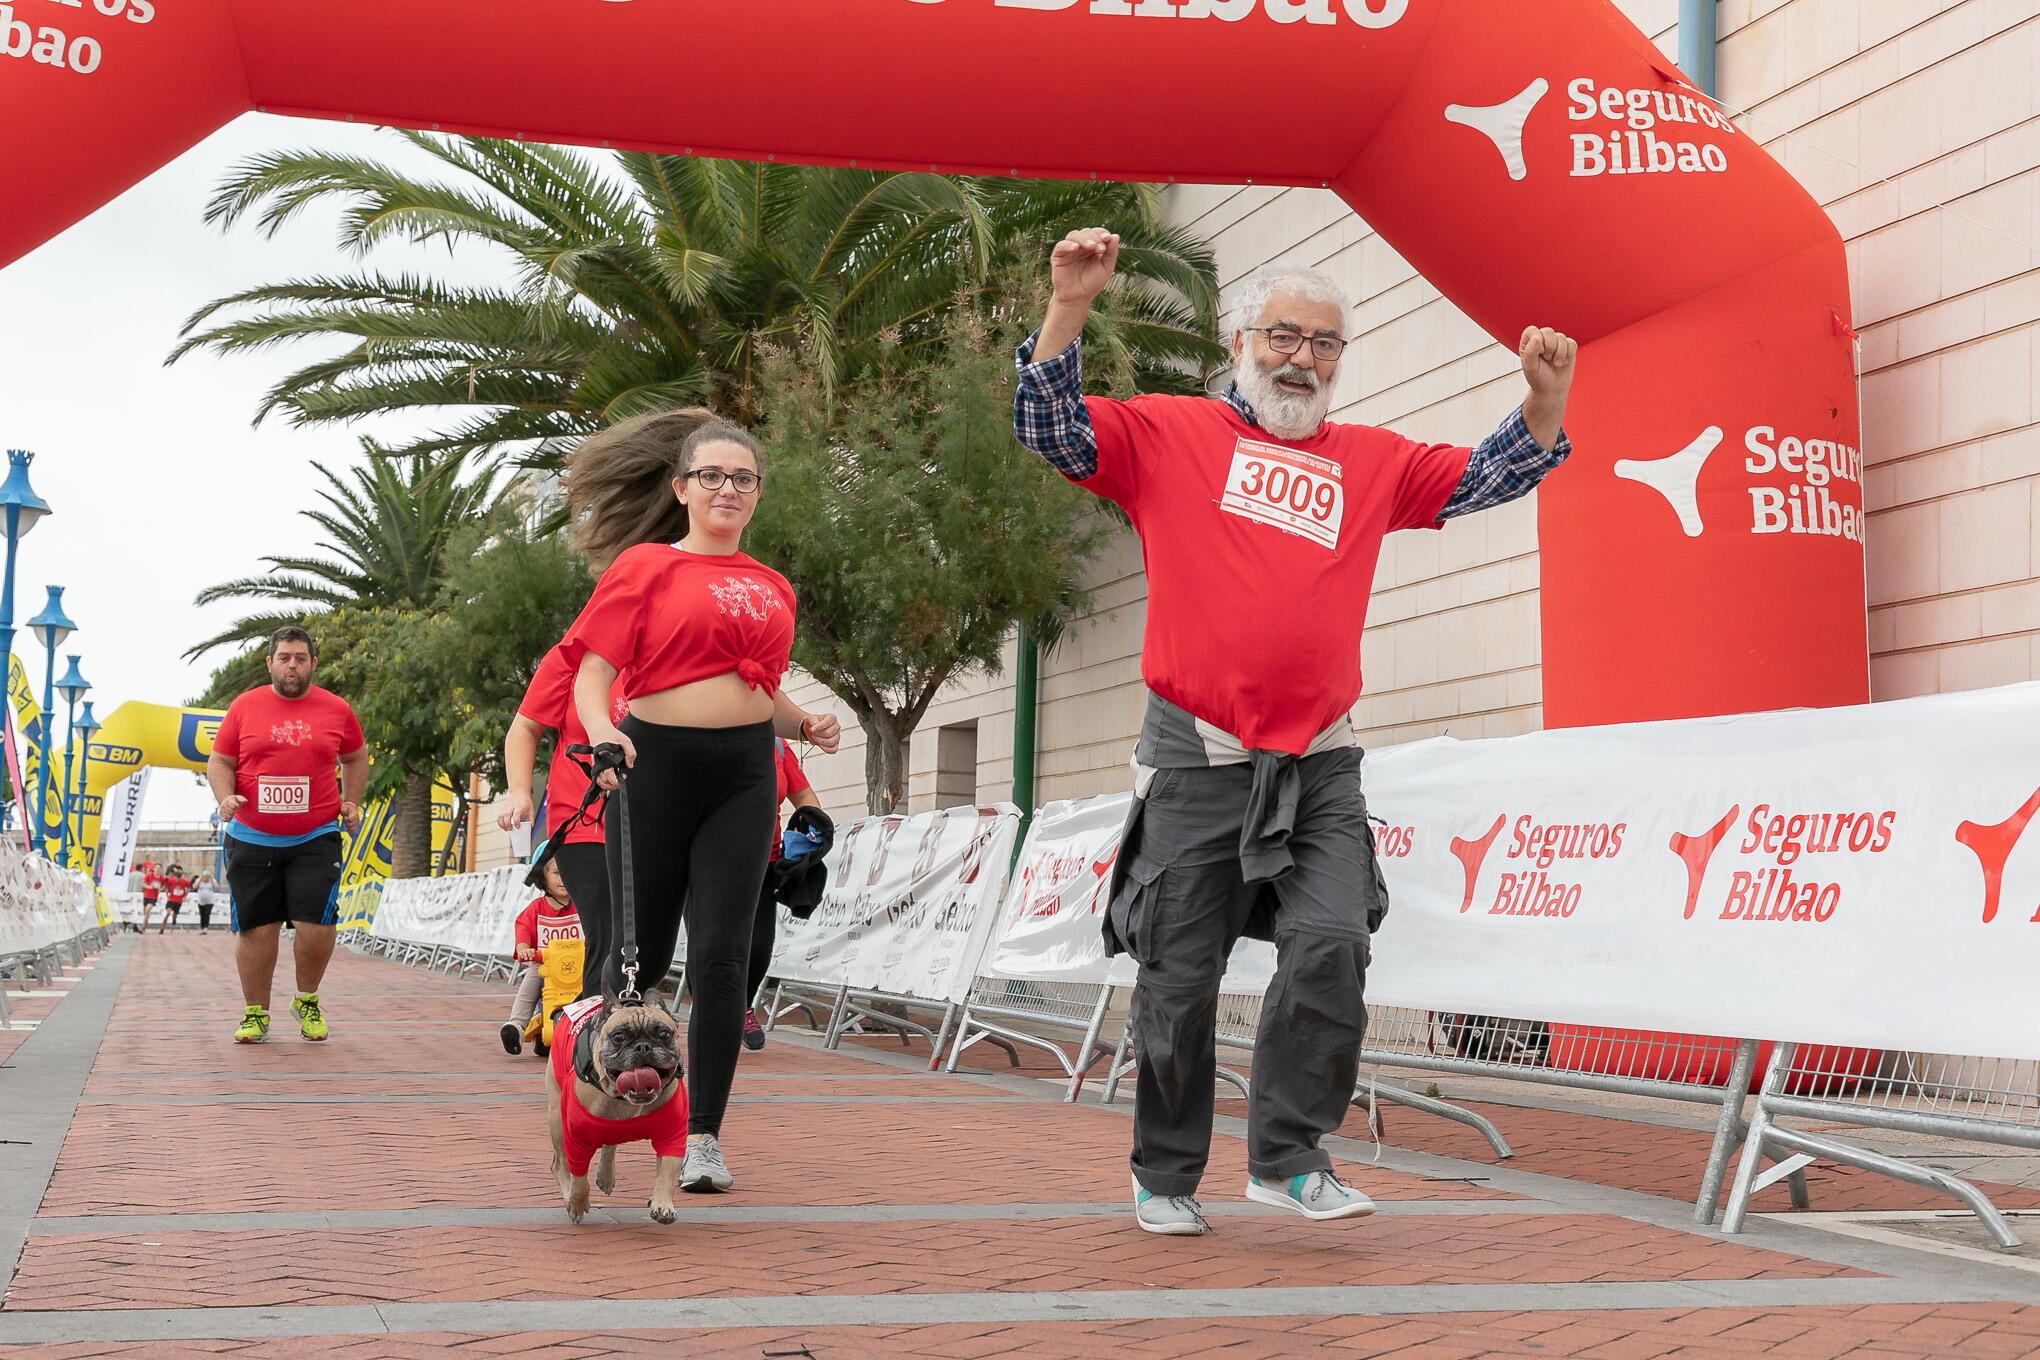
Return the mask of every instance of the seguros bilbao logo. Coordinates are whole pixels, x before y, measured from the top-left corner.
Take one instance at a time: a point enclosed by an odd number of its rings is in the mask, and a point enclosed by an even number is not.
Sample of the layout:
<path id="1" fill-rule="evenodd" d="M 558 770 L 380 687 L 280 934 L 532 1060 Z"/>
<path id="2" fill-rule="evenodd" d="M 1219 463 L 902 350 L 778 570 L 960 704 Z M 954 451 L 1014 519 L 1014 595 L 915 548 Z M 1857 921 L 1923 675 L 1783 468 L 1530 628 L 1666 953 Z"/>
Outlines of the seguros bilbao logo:
<path id="1" fill-rule="evenodd" d="M 1747 485 L 1750 509 L 1749 533 L 1754 536 L 1785 534 L 1822 536 L 1862 543 L 1865 521 L 1861 508 L 1862 460 L 1858 449 L 1835 440 L 1780 432 L 1775 425 L 1751 425 L 1742 432 L 1742 472 L 1768 480 Z M 1699 538 L 1707 529 L 1698 495 L 1698 478 L 1725 439 L 1723 427 L 1710 424 L 1676 452 L 1655 458 L 1618 460 L 1611 469 L 1617 477 L 1651 489 L 1664 499 L 1687 537 Z"/>
<path id="2" fill-rule="evenodd" d="M 1719 174 L 1730 168 L 1727 147 L 1742 135 L 1704 94 L 1668 76 L 1658 88 L 1627 88 L 1600 84 L 1588 76 L 1570 78 L 1565 87 L 1565 116 L 1569 129 L 1569 178 L 1648 174 Z M 1480 132 L 1492 143 L 1510 180 L 1523 182 L 1531 172 L 1524 146 L 1528 123 L 1553 88 L 1546 78 L 1538 75 L 1511 97 L 1491 104 L 1453 103 L 1443 109 L 1445 121 Z"/>

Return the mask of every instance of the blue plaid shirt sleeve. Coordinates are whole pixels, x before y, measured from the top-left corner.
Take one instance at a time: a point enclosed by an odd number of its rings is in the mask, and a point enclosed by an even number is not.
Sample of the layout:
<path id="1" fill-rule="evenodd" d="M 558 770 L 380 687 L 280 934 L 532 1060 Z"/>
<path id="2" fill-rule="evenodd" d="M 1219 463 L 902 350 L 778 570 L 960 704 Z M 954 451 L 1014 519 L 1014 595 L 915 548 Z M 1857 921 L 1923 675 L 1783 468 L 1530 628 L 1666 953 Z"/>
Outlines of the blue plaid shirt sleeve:
<path id="1" fill-rule="evenodd" d="M 1489 436 L 1472 451 L 1465 474 L 1440 513 L 1441 520 L 1495 508 L 1528 494 L 1542 479 L 1569 456 L 1572 446 L 1562 429 L 1553 448 L 1547 450 L 1536 444 L 1519 407 Z"/>
<path id="2" fill-rule="evenodd" d="M 1080 340 L 1073 341 L 1063 352 L 1036 363 L 1033 350 L 1039 337 L 1038 329 L 1017 348 L 1015 356 L 1017 376 L 1013 415 L 1014 432 L 1018 441 L 1041 456 L 1065 477 L 1077 482 L 1089 479 L 1098 469 L 1097 437 L 1083 401 Z"/>

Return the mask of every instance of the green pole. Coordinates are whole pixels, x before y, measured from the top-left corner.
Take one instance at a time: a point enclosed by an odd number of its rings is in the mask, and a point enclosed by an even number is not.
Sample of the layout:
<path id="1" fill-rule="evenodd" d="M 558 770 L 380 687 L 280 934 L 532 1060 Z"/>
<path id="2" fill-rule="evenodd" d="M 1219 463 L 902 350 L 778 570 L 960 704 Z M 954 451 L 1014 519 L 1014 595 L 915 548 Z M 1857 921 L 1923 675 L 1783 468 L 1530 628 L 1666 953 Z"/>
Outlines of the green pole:
<path id="1" fill-rule="evenodd" d="M 1024 622 L 1016 633 L 1017 655 L 1014 699 L 1013 770 L 1012 801 L 1022 810 L 1022 821 L 1014 852 L 1016 860 L 1030 824 L 1035 804 L 1035 763 L 1037 744 L 1038 671 L 1039 656 L 1038 647 Z"/>

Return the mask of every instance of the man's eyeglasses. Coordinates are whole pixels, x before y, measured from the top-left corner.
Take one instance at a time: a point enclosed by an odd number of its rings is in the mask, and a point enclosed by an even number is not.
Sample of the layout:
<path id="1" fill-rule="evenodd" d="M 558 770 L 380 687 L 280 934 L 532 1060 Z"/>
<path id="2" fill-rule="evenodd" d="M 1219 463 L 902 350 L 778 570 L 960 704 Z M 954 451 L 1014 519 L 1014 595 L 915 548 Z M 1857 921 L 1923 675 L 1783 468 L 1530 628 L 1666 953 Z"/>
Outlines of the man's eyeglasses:
<path id="1" fill-rule="evenodd" d="M 763 479 L 759 474 L 748 471 L 727 472 L 719 468 L 709 467 L 689 470 L 681 475 L 685 478 L 695 478 L 703 489 L 710 491 L 720 490 L 726 480 L 739 494 L 755 494 L 760 488 Z"/>
<path id="2" fill-rule="evenodd" d="M 1317 360 L 1331 362 L 1340 358 L 1349 341 L 1337 336 L 1320 334 L 1307 337 L 1293 327 L 1244 327 L 1246 331 L 1265 334 L 1267 346 L 1276 354 L 1289 355 L 1297 353 L 1308 339 L 1312 355 Z"/>

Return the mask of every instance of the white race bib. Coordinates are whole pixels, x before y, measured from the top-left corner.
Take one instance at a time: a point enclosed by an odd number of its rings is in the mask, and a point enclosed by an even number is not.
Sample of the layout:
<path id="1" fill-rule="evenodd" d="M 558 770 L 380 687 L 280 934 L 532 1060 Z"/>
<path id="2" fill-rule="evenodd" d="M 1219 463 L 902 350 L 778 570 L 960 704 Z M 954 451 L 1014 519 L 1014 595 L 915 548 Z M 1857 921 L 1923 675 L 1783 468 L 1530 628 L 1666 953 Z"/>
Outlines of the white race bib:
<path id="1" fill-rule="evenodd" d="M 1284 446 L 1239 437 L 1220 504 L 1223 510 L 1308 539 L 1327 549 L 1335 550 L 1342 530 L 1344 506 L 1342 471 L 1337 463 Z"/>
<path id="2" fill-rule="evenodd" d="M 311 809 L 311 782 L 309 776 L 265 776 L 258 776 L 257 813 L 267 815 L 285 815 L 309 813 Z"/>

